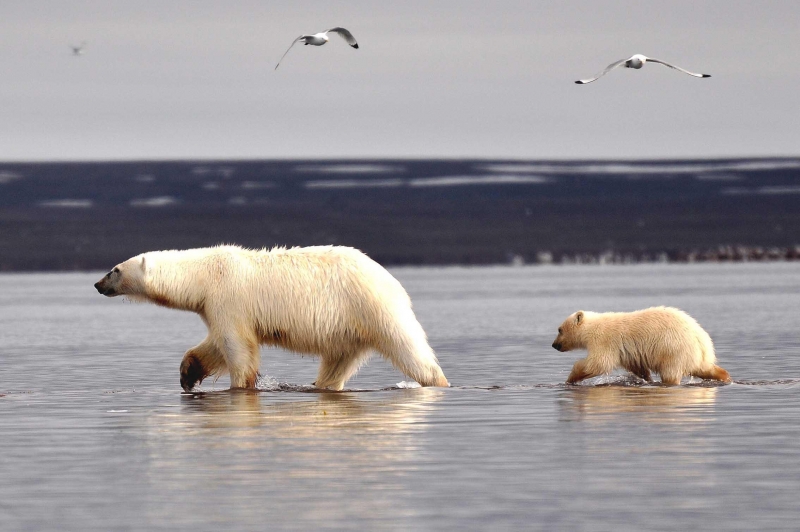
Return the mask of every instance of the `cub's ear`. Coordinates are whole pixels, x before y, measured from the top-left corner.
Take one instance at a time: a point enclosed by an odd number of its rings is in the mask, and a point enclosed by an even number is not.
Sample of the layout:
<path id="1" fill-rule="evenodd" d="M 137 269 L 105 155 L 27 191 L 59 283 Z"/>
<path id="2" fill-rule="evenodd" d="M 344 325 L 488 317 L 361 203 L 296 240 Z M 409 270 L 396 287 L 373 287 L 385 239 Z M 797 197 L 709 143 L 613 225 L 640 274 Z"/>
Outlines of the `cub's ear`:
<path id="1" fill-rule="evenodd" d="M 142 256 L 140 264 L 140 269 L 141 267 L 142 272 L 146 272 L 146 261 L 144 256 Z"/>
<path id="2" fill-rule="evenodd" d="M 583 311 L 579 311 L 576 313 L 575 322 L 576 324 L 580 324 L 583 321 L 584 315 Z"/>

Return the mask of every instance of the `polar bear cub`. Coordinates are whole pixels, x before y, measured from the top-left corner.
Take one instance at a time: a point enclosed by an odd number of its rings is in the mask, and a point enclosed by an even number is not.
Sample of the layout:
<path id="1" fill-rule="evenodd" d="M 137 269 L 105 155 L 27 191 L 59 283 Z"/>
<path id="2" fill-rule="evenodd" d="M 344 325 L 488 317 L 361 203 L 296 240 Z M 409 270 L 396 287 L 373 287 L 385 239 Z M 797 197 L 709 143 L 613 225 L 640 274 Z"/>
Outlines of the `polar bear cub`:
<path id="1" fill-rule="evenodd" d="M 99 292 L 109 297 L 123 295 L 130 298 L 199 314 L 208 328 L 208 335 L 203 342 L 187 351 L 180 366 L 180 383 L 187 392 L 206 377 L 229 373 L 233 388 L 255 388 L 260 362 L 259 345 L 276 345 L 295 352 L 317 356 L 321 361 L 315 386 L 339 391 L 375 350 L 407 376 L 424 386 L 449 386 L 423 330 L 412 310 L 410 298 L 399 282 L 381 266 L 359 251 L 351 248 L 332 246 L 263 250 L 244 249 L 237 246 L 218 246 L 209 248 L 142 253 L 116 266 L 94 286 Z"/>
<path id="2" fill-rule="evenodd" d="M 561 352 L 577 349 L 588 349 L 587 357 L 576 362 L 566 382 L 575 383 L 588 378 L 609 373 L 616 368 L 623 368 L 651 383 L 651 371 L 660 374 L 662 383 L 677 386 L 684 375 L 728 382 L 732 381 L 728 372 L 717 365 L 713 343 L 706 331 L 688 314 L 678 309 L 662 306 L 631 312 L 614 312 L 600 313 L 579 311 L 568 317 L 558 329 L 558 336 L 551 346 Z"/>

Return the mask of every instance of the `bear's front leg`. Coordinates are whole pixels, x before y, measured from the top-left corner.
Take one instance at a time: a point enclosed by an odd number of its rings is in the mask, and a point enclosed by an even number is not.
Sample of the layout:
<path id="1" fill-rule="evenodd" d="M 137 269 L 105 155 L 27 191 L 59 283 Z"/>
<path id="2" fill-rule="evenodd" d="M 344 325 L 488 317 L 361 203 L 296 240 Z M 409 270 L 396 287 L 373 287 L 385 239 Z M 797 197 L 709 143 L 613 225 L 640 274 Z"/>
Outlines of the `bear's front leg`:
<path id="1" fill-rule="evenodd" d="M 242 388 L 251 389 L 256 388 L 260 361 L 259 344 L 255 339 L 232 334 L 224 335 L 222 346 L 223 356 L 230 376 L 231 388 Z"/>
<path id="2" fill-rule="evenodd" d="M 190 351 L 185 354 L 180 367 L 180 383 L 184 391 L 188 392 L 192 390 L 196 384 L 200 384 L 210 374 L 203 366 L 199 358 Z"/>
<path id="3" fill-rule="evenodd" d="M 574 365 L 566 383 L 570 384 L 574 384 L 582 380 L 600 375 L 604 372 L 601 371 L 597 371 L 588 364 L 587 359 L 579 359 Z"/>
<path id="4" fill-rule="evenodd" d="M 192 390 L 194 386 L 200 384 L 204 379 L 210 375 L 216 375 L 225 371 L 225 361 L 221 353 L 215 346 L 214 342 L 207 338 L 200 344 L 194 347 L 185 353 L 180 368 L 180 382 L 183 389 L 188 392 Z"/>

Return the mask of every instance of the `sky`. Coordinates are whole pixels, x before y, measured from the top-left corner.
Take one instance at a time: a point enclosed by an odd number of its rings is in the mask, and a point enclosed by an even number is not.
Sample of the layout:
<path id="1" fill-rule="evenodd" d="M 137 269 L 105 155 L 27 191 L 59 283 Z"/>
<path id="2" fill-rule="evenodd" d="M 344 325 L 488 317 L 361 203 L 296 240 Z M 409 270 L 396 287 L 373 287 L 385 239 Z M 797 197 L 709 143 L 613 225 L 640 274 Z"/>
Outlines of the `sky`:
<path id="1" fill-rule="evenodd" d="M 400 1 L 110 0 L 82 1 L 4 0 L 0 5 L 0 161 L 305 158 L 399 158 L 608 159 L 800 156 L 800 8 L 796 0 L 543 1 L 409 0 Z M 587 86 L 573 81 L 593 75 L 612 62 L 638 52 L 713 76 L 699 80 L 653 63 L 640 70 L 619 69 Z M 336 26 L 349 28 L 361 44 L 355 51 L 336 35 L 324 47 L 294 46 L 276 72 L 275 64 L 295 37 Z M 69 45 L 87 41 L 84 56 L 72 57 Z"/>

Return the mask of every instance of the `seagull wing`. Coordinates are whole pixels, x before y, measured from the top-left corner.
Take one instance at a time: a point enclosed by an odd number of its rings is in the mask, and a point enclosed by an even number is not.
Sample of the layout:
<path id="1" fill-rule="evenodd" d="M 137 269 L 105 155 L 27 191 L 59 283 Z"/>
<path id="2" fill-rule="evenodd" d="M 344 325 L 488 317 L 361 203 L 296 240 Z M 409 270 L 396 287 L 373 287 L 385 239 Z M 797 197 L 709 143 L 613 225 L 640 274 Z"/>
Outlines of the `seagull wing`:
<path id="1" fill-rule="evenodd" d="M 575 81 L 576 84 L 587 84 L 592 82 L 596 80 L 606 74 L 610 71 L 624 64 L 629 58 L 627 59 L 623 59 L 615 62 L 607 66 L 602 72 L 595 76 L 591 78 Z"/>
<path id="2" fill-rule="evenodd" d="M 344 28 L 340 27 L 336 27 L 328 30 L 323 33 L 328 33 L 332 32 L 337 33 L 353 48 L 358 49 L 359 46 L 356 40 L 350 31 Z"/>
<path id="3" fill-rule="evenodd" d="M 648 57 L 647 60 L 649 62 L 653 62 L 661 64 L 668 67 L 685 73 L 695 77 L 702 78 L 707 78 L 712 76 L 705 74 L 695 73 L 691 72 L 679 67 L 660 60 Z"/>
<path id="4" fill-rule="evenodd" d="M 295 39 L 290 46 L 283 55 L 277 64 L 274 70 L 277 70 L 280 64 L 283 59 L 288 53 L 294 45 L 295 44 L 299 41 L 305 37 L 307 37 L 308 36 L 304 34 Z"/>

